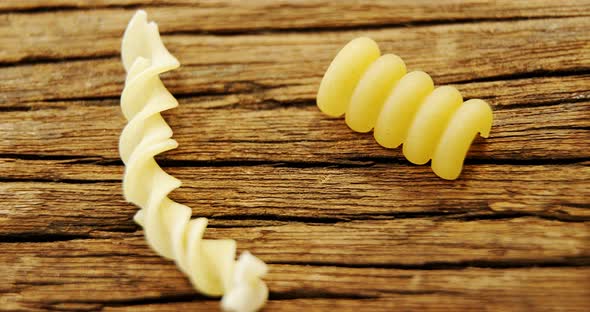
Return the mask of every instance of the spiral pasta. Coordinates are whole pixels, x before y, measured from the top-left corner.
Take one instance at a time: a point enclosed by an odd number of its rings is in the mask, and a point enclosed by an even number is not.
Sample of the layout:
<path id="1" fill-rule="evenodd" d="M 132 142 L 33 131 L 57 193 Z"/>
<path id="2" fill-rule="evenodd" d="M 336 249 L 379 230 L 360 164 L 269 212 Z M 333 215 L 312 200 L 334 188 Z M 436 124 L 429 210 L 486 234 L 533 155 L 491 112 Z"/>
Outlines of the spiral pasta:
<path id="1" fill-rule="evenodd" d="M 169 193 L 180 186 L 181 182 L 161 169 L 154 159 L 155 155 L 176 148 L 178 144 L 171 138 L 173 132 L 159 113 L 175 107 L 179 104 L 167 90 L 159 78 L 159 74 L 180 67 L 178 60 L 169 53 L 162 43 L 157 26 L 154 22 L 147 23 L 147 14 L 143 11 L 138 11 L 129 22 L 122 41 L 122 59 L 127 75 L 121 98 L 121 109 L 128 122 L 121 134 L 119 145 L 120 156 L 126 166 L 123 182 L 123 190 L 126 200 L 141 207 L 133 219 L 143 227 L 148 244 L 162 256 L 173 260 L 188 277 L 196 289 L 205 295 L 214 296 L 223 295 L 222 306 L 225 310 L 248 312 L 258 310 L 268 298 L 268 288 L 260 278 L 266 274 L 267 269 L 266 264 L 246 251 L 235 262 L 236 246 L 235 240 L 218 240 L 202 239 L 207 223 L 207 218 L 191 219 L 191 209 L 168 198 Z"/>
<path id="2" fill-rule="evenodd" d="M 478 132 L 484 137 L 488 137 L 492 126 L 493 117 L 491 107 L 482 100 L 474 99 L 464 102 L 460 92 L 452 86 L 435 87 L 429 74 L 419 71 L 406 73 L 406 66 L 402 59 L 392 54 L 381 55 L 378 45 L 371 38 L 361 37 L 351 41 L 340 51 L 330 65 L 321 82 L 317 96 L 317 104 L 321 111 L 335 118 L 345 113 L 345 121 L 352 130 L 359 132 L 368 132 L 374 129 L 374 137 L 379 144 L 387 148 L 395 148 L 403 143 L 403 153 L 410 162 L 423 165 L 432 159 L 431 169 L 441 178 L 452 180 L 457 178 L 462 170 L 464 159 L 471 144 Z"/>

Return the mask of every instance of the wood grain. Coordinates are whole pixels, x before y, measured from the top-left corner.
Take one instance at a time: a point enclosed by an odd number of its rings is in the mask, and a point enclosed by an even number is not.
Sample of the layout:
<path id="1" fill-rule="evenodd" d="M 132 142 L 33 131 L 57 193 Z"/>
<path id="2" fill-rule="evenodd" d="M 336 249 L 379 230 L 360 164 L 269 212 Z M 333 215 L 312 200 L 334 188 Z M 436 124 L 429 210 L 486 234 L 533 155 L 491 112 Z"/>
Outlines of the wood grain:
<path id="1" fill-rule="evenodd" d="M 359 219 L 417 218 L 466 219 L 533 216 L 566 221 L 584 221 L 589 219 L 587 200 L 589 195 L 590 170 L 586 164 L 553 166 L 475 165 L 466 167 L 464 179 L 449 183 L 434 176 L 426 166 L 380 165 L 347 168 L 248 166 L 235 166 L 172 167 L 167 171 L 184 181 L 184 186 L 172 194 L 173 198 L 192 207 L 194 215 L 214 218 L 214 224 L 229 226 L 233 225 L 282 224 L 290 222 L 324 222 L 331 223 Z M 3 160 L 0 167 L 4 172 L 13 172 L 7 177 L 9 182 L 1 185 L 4 200 L 15 205 L 3 209 L 4 227 L 0 228 L 0 233 L 7 235 L 26 234 L 40 236 L 44 233 L 68 235 L 85 235 L 94 229 L 130 231 L 137 227 L 130 221 L 137 208 L 124 203 L 120 187 L 121 167 L 80 164 L 71 161 L 59 162 L 40 162 Z M 30 218 L 31 210 L 49 212 L 49 218 Z M 81 196 L 89 200 L 80 202 Z"/>
<path id="2" fill-rule="evenodd" d="M 121 194 L 122 165 L 116 147 L 124 123 L 118 101 L 125 75 L 119 57 L 121 35 L 134 10 L 143 7 L 160 26 L 164 42 L 184 66 L 162 78 L 180 102 L 180 107 L 164 113 L 181 147 L 157 157 L 166 170 L 184 182 L 171 196 L 193 208 L 193 215 L 209 217 L 208 238 L 236 238 L 240 250 L 249 250 L 270 264 L 268 283 L 272 293 L 265 311 L 586 311 L 590 309 L 590 37 L 590 1 L 490 1 L 470 0 L 366 1 L 102 0 L 0 1 L 0 224 L 0 311 L 219 311 L 218 300 L 198 295 L 174 264 L 157 256 L 146 246 L 141 229 L 131 220 L 137 208 L 125 202 Z M 469 152 L 463 173 L 457 181 L 439 180 L 427 166 L 411 166 L 397 149 L 382 149 L 370 135 L 351 132 L 340 118 L 326 118 L 314 106 L 318 84 L 333 55 L 349 40 L 362 34 L 375 38 L 384 53 L 400 54 L 410 69 L 430 72 L 437 85 L 452 84 L 467 98 L 483 98 L 493 106 L 495 120 L 490 139 L 477 139 Z"/>
<path id="3" fill-rule="evenodd" d="M 575 266 L 566 268 L 543 267 L 503 269 L 470 267 L 454 270 L 446 268 L 412 269 L 365 267 L 358 268 L 334 265 L 271 264 L 269 284 L 272 290 L 269 309 L 292 310 L 301 303 L 320 310 L 345 304 L 359 306 L 377 299 L 370 307 L 380 310 L 400 306 L 405 309 L 428 307 L 433 311 L 440 310 L 442 306 L 461 306 L 468 309 L 484 306 L 489 310 L 504 309 L 568 309 L 577 310 L 588 303 L 588 268 Z M 75 309 L 93 311 L 106 309 L 108 311 L 156 309 L 169 309 L 188 307 L 217 311 L 217 303 L 208 302 L 194 293 L 190 285 L 175 268 L 173 264 L 146 250 L 141 236 L 132 238 L 76 240 L 66 242 L 10 244 L 5 247 L 8 252 L 0 255 L 3 262 L 13 264 L 0 285 L 0 290 L 10 291 L 4 298 L 3 307 L 16 310 Z M 559 298 L 543 299 L 549 291 Z M 25 272 L 37 272 L 41 274 L 22 274 Z M 164 276 L 168 283 L 161 283 Z M 13 257 L 17 251 L 20 257 Z M 337 300 L 333 304 L 327 300 Z M 432 307 L 431 302 L 439 303 Z"/>
<path id="4" fill-rule="evenodd" d="M 134 9 L 141 8 L 149 10 L 154 19 L 158 21 L 163 32 L 204 32 L 221 34 L 260 31 L 292 31 L 296 30 L 313 31 L 338 28 L 386 27 L 422 24 L 477 22 L 484 20 L 503 20 L 537 18 L 588 16 L 589 2 L 568 0 L 555 3 L 539 0 L 518 2 L 505 0 L 496 1 L 456 0 L 437 2 L 427 0 L 377 1 L 363 1 L 345 0 L 336 2 L 324 0 L 291 1 L 279 0 L 236 1 L 232 0 L 208 0 L 196 2 L 191 0 L 96 0 L 92 1 L 76 0 L 55 0 L 50 2 L 41 0 L 26 0 L 0 2 L 0 12 L 15 13 L 6 17 L 8 22 L 2 32 L 6 32 L 16 37 L 14 31 L 7 31 L 9 26 L 15 28 L 23 25 L 22 30 L 33 36 L 58 37 L 62 35 L 87 34 L 90 29 L 103 35 L 109 33 L 118 36 L 124 29 L 128 16 Z M 46 27 L 55 17 L 59 18 L 59 24 Z M 35 12 L 36 20 L 34 24 L 26 17 Z M 66 26 L 84 21 L 75 28 Z"/>
<path id="5" fill-rule="evenodd" d="M 328 162 L 335 163 L 346 161 L 381 159 L 385 162 L 406 162 L 398 149 L 384 149 L 377 144 L 371 134 L 359 134 L 349 130 L 342 119 L 330 119 L 320 113 L 313 103 L 293 106 L 278 104 L 264 100 L 249 104 L 237 96 L 182 100 L 179 108 L 164 114 L 175 133 L 174 138 L 180 143 L 180 148 L 162 157 L 173 160 L 212 161 Z M 109 160 L 118 159 L 117 145 L 118 137 L 125 123 L 116 100 L 97 100 L 93 101 L 51 102 L 52 108 L 37 109 L 34 105 L 27 109 L 5 112 L 0 117 L 1 130 L 7 140 L 0 142 L 0 154 L 12 154 L 78 156 L 98 156 Z M 476 140 L 469 154 L 468 159 L 588 159 L 590 151 L 590 106 L 590 101 L 529 106 L 496 110 L 494 127 L 490 139 Z"/>
<path id="6" fill-rule="evenodd" d="M 492 80 L 549 75 L 572 72 L 588 73 L 590 58 L 586 52 L 589 48 L 590 34 L 578 30 L 590 27 L 590 18 L 528 20 L 509 23 L 499 22 L 402 28 L 390 28 L 362 31 L 353 31 L 232 36 L 187 35 L 181 34 L 164 37 L 165 43 L 183 64 L 182 69 L 168 74 L 167 86 L 177 95 L 248 93 L 260 94 L 270 89 L 286 90 L 310 85 L 317 86 L 325 69 L 343 43 L 359 35 L 369 35 L 379 42 L 382 50 L 400 55 L 406 62 L 409 70 L 423 70 L 432 75 L 437 84 L 444 84 L 480 80 Z M 20 102 L 80 98 L 119 97 L 125 73 L 116 56 L 104 59 L 67 61 L 0 67 L 0 75 L 7 80 L 0 87 L 0 105 L 5 106 Z M 118 54 L 121 32 L 101 40 L 101 46 L 86 38 L 63 38 L 51 44 L 75 58 L 93 57 L 99 54 Z M 520 49 L 521 45 L 530 46 L 530 49 Z M 97 49 L 108 49 L 103 52 L 96 52 Z M 64 84 L 64 79 L 71 83 Z"/>

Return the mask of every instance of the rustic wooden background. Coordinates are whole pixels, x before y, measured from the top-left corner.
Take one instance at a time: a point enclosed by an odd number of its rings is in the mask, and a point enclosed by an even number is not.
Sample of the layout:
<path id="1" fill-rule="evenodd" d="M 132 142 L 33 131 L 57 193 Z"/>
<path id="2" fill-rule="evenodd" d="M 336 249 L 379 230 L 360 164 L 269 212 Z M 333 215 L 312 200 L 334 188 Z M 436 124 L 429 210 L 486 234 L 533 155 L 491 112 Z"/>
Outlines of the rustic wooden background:
<path id="1" fill-rule="evenodd" d="M 165 114 L 181 147 L 158 158 L 162 166 L 185 183 L 172 197 L 194 208 L 194 215 L 210 217 L 209 238 L 236 238 L 240 249 L 248 249 L 270 264 L 270 300 L 265 311 L 455 311 L 460 310 L 589 311 L 590 299 L 590 1 L 434 1 L 306 1 L 57 0 L 0 1 L 0 311 L 216 311 L 219 301 L 197 295 L 174 264 L 157 256 L 146 246 L 141 231 L 131 219 L 137 208 L 124 202 L 121 193 L 122 164 L 118 158 L 117 140 L 124 123 L 118 101 L 125 75 L 118 55 L 123 29 L 136 9 L 143 8 L 159 23 L 164 42 L 184 66 L 162 78 L 180 101 L 180 107 Z M 370 136 L 351 132 L 341 119 L 329 119 L 316 109 L 314 98 L 321 77 L 336 52 L 350 39 L 367 34 L 378 41 L 384 51 L 400 54 L 411 70 L 426 70 L 438 84 L 454 84 L 468 98 L 484 98 L 494 106 L 495 120 L 491 138 L 474 142 L 461 178 L 452 182 L 437 179 L 428 166 L 409 165 L 398 150 L 381 149 Z"/>

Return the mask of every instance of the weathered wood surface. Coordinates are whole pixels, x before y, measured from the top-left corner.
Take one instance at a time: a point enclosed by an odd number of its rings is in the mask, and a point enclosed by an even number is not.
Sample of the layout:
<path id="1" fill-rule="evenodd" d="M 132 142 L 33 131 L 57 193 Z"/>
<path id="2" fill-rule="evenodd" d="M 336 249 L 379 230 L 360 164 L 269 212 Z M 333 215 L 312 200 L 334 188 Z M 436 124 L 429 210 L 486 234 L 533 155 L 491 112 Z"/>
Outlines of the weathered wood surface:
<path id="1" fill-rule="evenodd" d="M 590 22 L 590 1 L 255 1 L 125 0 L 0 1 L 0 240 L 0 311 L 141 311 L 218 310 L 218 301 L 198 296 L 174 264 L 155 255 L 144 243 L 141 229 L 131 221 L 136 208 L 122 200 L 120 184 L 123 168 L 117 153 L 117 138 L 124 124 L 117 102 L 125 75 L 118 57 L 122 31 L 136 8 L 143 8 L 159 23 L 165 43 L 184 67 L 164 76 L 164 82 L 180 100 L 180 107 L 165 114 L 181 147 L 158 157 L 163 166 L 185 183 L 171 197 L 193 207 L 193 215 L 210 217 L 209 238 L 236 238 L 240 250 L 250 250 L 270 264 L 271 299 L 265 311 L 394 311 L 457 311 L 461 310 L 586 311 L 590 309 Z M 357 35 L 373 36 L 384 51 L 400 54 L 410 69 L 428 71 L 438 84 L 453 84 L 468 98 L 486 98 L 494 108 L 495 120 L 491 138 L 474 142 L 461 178 L 451 182 L 438 179 L 427 166 L 409 165 L 398 150 L 381 149 L 368 134 L 352 133 L 341 119 L 326 118 L 315 108 L 314 98 L 321 76 L 338 48 Z"/>

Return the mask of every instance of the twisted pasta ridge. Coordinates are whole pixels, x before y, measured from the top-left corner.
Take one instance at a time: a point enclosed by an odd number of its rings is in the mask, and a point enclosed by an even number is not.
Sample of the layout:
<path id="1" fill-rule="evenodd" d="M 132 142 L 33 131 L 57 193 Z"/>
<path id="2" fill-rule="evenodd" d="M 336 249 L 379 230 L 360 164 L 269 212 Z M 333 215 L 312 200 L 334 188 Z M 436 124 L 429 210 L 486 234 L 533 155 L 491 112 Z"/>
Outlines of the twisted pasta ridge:
<path id="1" fill-rule="evenodd" d="M 126 200 L 141 207 L 133 219 L 143 227 L 148 244 L 163 257 L 173 260 L 188 277 L 196 289 L 205 295 L 214 296 L 224 295 L 221 306 L 226 310 L 247 312 L 258 310 L 268 298 L 268 288 L 260 278 L 266 274 L 267 269 L 266 264 L 246 251 L 235 262 L 236 242 L 228 239 L 218 240 L 202 239 L 207 223 L 207 218 L 191 219 L 191 209 L 168 198 L 169 193 L 180 186 L 181 182 L 161 169 L 155 161 L 154 156 L 177 147 L 177 142 L 171 138 L 173 132 L 159 113 L 175 107 L 179 104 L 165 87 L 160 79 L 159 74 L 180 67 L 178 60 L 169 53 L 162 43 L 157 26 L 154 22 L 147 23 L 147 14 L 143 11 L 138 11 L 129 22 L 122 41 L 122 59 L 127 75 L 121 98 L 121 109 L 128 122 L 121 134 L 119 145 L 120 157 L 126 165 L 123 182 L 123 190 Z"/>
<path id="2" fill-rule="evenodd" d="M 435 89 L 431 76 L 421 71 L 406 73 L 406 66 L 402 59 L 392 54 L 382 55 L 378 46 L 371 38 L 361 37 L 351 41 L 339 52 L 330 65 L 321 82 L 317 96 L 317 104 L 321 111 L 330 116 L 338 117 L 345 113 L 346 124 L 353 130 L 359 132 L 368 132 L 374 129 L 374 137 L 381 146 L 394 149 L 403 143 L 403 153 L 410 162 L 423 165 L 432 159 L 431 167 L 435 174 L 444 179 L 453 180 L 459 176 L 468 150 L 478 132 L 483 137 L 488 137 L 492 126 L 493 117 L 491 107 L 484 100 L 472 99 L 464 102 L 461 94 L 455 87 L 443 86 Z"/>

